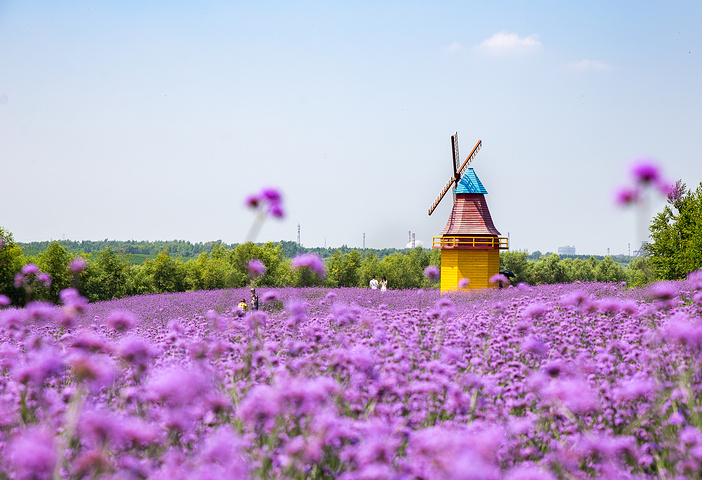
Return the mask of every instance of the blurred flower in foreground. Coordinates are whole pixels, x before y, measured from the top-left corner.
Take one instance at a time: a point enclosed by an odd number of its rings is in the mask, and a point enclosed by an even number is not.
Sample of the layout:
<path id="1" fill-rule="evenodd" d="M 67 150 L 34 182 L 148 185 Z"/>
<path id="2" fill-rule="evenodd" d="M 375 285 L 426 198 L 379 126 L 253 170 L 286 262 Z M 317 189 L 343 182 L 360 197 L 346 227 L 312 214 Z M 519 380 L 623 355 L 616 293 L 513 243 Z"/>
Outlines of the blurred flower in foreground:
<path id="1" fill-rule="evenodd" d="M 641 202 L 644 199 L 643 194 L 643 190 L 653 187 L 662 195 L 668 196 L 674 193 L 675 189 L 675 185 L 673 185 L 662 177 L 660 169 L 654 161 L 650 159 L 639 159 L 631 167 L 631 174 L 635 184 L 633 187 L 627 186 L 621 188 L 615 192 L 615 202 L 619 205 L 624 206 Z"/>
<path id="2" fill-rule="evenodd" d="M 84 258 L 82 257 L 74 257 L 69 263 L 68 267 L 69 271 L 75 273 L 83 271 L 86 267 L 86 262 Z"/>
<path id="3" fill-rule="evenodd" d="M 503 274 L 499 273 L 498 273 L 494 275 L 489 279 L 490 284 L 491 283 L 498 283 L 499 285 L 508 284 L 509 282 L 508 278 Z"/>
<path id="4" fill-rule="evenodd" d="M 57 460 L 57 456 L 54 444 L 53 437 L 49 431 L 36 427 L 31 427 L 17 434 L 9 446 L 7 456 L 12 466 L 12 470 L 17 478 L 37 479 L 50 478 L 52 477 Z"/>
<path id="5" fill-rule="evenodd" d="M 325 269 L 323 261 L 318 255 L 312 254 L 300 254 L 293 257 L 292 264 L 293 268 L 298 269 L 303 268 L 307 268 L 314 273 L 320 278 L 323 278 L 325 275 Z"/>
<path id="6" fill-rule="evenodd" d="M 245 205 L 250 208 L 257 210 L 257 215 L 246 239 L 247 242 L 253 241 L 257 235 L 265 218 L 269 216 L 280 219 L 284 218 L 284 210 L 282 206 L 282 196 L 279 190 L 270 187 L 262 189 L 261 193 L 249 195 L 245 201 Z"/>
<path id="7" fill-rule="evenodd" d="M 424 270 L 424 276 L 433 282 L 437 282 L 439 280 L 440 276 L 440 270 L 437 266 L 431 265 L 427 266 Z"/>
<path id="8" fill-rule="evenodd" d="M 250 276 L 254 278 L 257 278 L 265 274 L 266 268 L 263 262 L 256 258 L 252 258 L 247 264 L 247 269 Z"/>
<path id="9" fill-rule="evenodd" d="M 459 280 L 458 285 L 459 288 L 465 288 L 469 285 L 470 281 L 469 279 L 464 277 Z"/>

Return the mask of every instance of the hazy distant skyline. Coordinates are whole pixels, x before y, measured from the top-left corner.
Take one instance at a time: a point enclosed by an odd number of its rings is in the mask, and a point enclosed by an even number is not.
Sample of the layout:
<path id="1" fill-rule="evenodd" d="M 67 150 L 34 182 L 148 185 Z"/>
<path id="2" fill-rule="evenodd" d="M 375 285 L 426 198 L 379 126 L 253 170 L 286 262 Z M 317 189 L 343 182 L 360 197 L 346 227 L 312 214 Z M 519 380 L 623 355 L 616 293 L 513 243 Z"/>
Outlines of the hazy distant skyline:
<path id="1" fill-rule="evenodd" d="M 644 2 L 357 2 L 346 4 L 310 1 L 276 2 L 27 2 L 0 2 L 0 155 L 4 200 L 0 209 L 0 225 L 12 232 L 17 241 L 129 239 L 243 242 L 255 215 L 243 206 L 246 196 L 268 186 L 281 188 L 286 217 L 264 223 L 256 241 L 296 240 L 299 223 L 303 246 L 362 247 L 364 232 L 367 248 L 405 247 L 409 230 L 427 247 L 444 227 L 452 205 L 448 195 L 431 217 L 426 211 L 451 174 L 450 135 L 457 130 L 463 159 L 480 138 L 484 145 L 472 165 L 488 192 L 487 201 L 496 227 L 511 240 L 511 249 L 547 252 L 572 244 L 578 254 L 625 254 L 638 248 L 637 212 L 615 207 L 612 196 L 619 186 L 630 183 L 628 168 L 636 158 L 656 158 L 668 179 L 681 179 L 694 189 L 702 179 L 702 168 L 696 154 L 701 127 L 702 5 L 697 1 Z M 662 198 L 652 198 L 646 217 L 662 209 Z"/>

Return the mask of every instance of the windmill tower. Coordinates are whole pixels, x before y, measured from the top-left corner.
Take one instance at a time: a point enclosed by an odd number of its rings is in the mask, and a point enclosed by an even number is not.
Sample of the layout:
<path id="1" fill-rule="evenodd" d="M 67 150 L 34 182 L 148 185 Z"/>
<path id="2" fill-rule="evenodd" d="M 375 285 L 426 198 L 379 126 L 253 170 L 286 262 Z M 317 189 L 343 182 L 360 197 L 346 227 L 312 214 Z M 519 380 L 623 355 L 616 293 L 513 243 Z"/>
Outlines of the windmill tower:
<path id="1" fill-rule="evenodd" d="M 441 292 L 458 289 L 458 282 L 463 278 L 469 278 L 469 288 L 487 288 L 496 285 L 490 284 L 489 279 L 499 272 L 499 250 L 508 248 L 508 238 L 500 237 L 500 233 L 494 226 L 485 198 L 486 190 L 472 168 L 467 168 L 482 146 L 479 140 L 471 153 L 461 165 L 458 147 L 458 136 L 456 132 L 451 137 L 453 160 L 453 175 L 427 212 L 431 215 L 450 188 L 453 188 L 454 198 L 453 207 L 446 226 L 442 231 L 440 237 L 434 237 L 432 247 L 441 249 Z"/>

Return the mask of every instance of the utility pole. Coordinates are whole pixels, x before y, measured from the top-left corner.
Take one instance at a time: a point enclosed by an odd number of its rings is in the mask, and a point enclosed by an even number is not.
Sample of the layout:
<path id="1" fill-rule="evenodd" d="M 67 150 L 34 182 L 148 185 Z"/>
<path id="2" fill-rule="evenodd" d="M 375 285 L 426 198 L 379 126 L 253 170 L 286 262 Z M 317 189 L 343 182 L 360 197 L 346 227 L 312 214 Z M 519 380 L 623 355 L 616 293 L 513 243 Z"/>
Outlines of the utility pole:
<path id="1" fill-rule="evenodd" d="M 366 235 L 364 231 L 363 236 L 363 250 L 365 250 L 366 246 L 365 248 L 365 243 Z"/>
<path id="2" fill-rule="evenodd" d="M 299 222 L 297 228 L 297 242 L 298 246 L 301 246 L 300 226 Z"/>

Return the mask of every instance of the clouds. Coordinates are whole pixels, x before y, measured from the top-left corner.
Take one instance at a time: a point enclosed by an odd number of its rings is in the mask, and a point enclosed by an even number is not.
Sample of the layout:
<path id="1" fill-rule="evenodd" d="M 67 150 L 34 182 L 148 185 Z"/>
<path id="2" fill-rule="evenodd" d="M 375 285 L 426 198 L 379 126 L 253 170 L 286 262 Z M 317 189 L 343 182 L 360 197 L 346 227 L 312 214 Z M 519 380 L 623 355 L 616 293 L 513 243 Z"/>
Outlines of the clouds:
<path id="1" fill-rule="evenodd" d="M 541 49 L 541 43 L 538 38 L 538 35 L 534 34 L 525 37 L 521 37 L 515 33 L 509 33 L 502 31 L 483 41 L 478 45 L 473 48 L 474 51 L 489 55 L 507 55 L 527 53 Z"/>
<path id="2" fill-rule="evenodd" d="M 604 62 L 595 60 L 590 60 L 584 59 L 577 62 L 568 63 L 567 68 L 576 71 L 603 71 L 610 70 L 612 67 L 608 64 Z"/>

